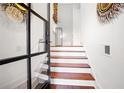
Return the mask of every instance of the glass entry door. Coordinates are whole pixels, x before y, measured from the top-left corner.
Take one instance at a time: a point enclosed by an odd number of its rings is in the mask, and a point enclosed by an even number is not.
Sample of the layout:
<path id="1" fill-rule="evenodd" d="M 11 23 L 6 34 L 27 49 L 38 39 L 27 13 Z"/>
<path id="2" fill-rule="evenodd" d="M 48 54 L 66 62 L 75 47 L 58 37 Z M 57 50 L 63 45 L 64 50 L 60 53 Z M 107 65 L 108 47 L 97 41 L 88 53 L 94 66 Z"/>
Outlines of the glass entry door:
<path id="1" fill-rule="evenodd" d="M 1 15 L 0 22 L 0 28 L 3 30 L 0 30 L 0 43 L 2 44 L 0 47 L 0 89 L 15 89 L 13 88 L 20 89 L 30 89 L 38 87 L 39 86 L 36 85 L 40 84 L 40 86 L 39 88 L 43 89 L 44 88 L 49 88 L 50 82 L 50 65 L 49 67 L 50 61 L 50 45 L 49 30 L 50 26 L 49 23 L 50 21 L 49 16 L 50 4 L 46 4 L 46 8 L 47 14 L 46 14 L 48 18 L 45 18 L 37 12 L 32 8 L 36 8 L 33 6 L 38 6 L 36 5 L 30 4 L 18 3 L 18 6 L 20 6 L 27 10 L 25 15 L 25 21 L 22 23 L 14 23 L 7 19 L 3 12 L 4 11 L 0 11 L 0 17 Z M 13 6 L 15 10 L 15 8 L 17 7 Z M 41 6 L 43 5 L 38 5 Z M 43 74 L 42 72 L 43 70 Z M 44 74 L 45 72 L 45 76 Z M 41 84 L 42 82 L 42 86 Z"/>

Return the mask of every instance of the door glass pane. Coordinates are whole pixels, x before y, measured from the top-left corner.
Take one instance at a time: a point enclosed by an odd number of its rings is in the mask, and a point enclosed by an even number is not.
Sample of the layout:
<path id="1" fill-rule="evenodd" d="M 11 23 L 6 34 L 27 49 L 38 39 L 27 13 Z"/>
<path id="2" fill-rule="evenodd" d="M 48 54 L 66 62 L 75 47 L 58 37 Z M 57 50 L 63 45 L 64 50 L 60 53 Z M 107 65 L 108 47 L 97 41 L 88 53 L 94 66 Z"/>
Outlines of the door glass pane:
<path id="1" fill-rule="evenodd" d="M 25 19 L 21 22 L 16 21 L 16 19 L 14 20 L 13 18 L 13 20 L 9 17 L 5 11 L 0 11 L 0 59 L 2 59 L 12 57 L 18 56 L 26 54 L 26 23 L 25 16 L 23 16 L 24 18 Z"/>
<path id="2" fill-rule="evenodd" d="M 33 14 L 31 14 L 31 53 L 44 52 L 45 50 L 45 25 L 44 21 L 40 19 Z"/>
<path id="3" fill-rule="evenodd" d="M 35 11 L 41 16 L 47 20 L 47 3 L 32 3 L 31 6 L 31 8 Z"/>
<path id="4" fill-rule="evenodd" d="M 47 56 L 46 58 L 47 54 L 44 54 L 39 56 L 33 57 L 32 56 L 31 62 L 31 66 L 32 70 L 31 68 L 32 78 L 32 88 L 37 88 L 40 84 L 40 86 L 47 80 L 48 80 L 47 72 L 48 66 L 49 65 L 46 65 L 47 60 Z"/>
<path id="5" fill-rule="evenodd" d="M 0 65 L 0 89 L 26 89 L 27 87 L 27 63 L 26 59 L 24 60 L 22 60 L 7 64 L 3 65 Z"/>

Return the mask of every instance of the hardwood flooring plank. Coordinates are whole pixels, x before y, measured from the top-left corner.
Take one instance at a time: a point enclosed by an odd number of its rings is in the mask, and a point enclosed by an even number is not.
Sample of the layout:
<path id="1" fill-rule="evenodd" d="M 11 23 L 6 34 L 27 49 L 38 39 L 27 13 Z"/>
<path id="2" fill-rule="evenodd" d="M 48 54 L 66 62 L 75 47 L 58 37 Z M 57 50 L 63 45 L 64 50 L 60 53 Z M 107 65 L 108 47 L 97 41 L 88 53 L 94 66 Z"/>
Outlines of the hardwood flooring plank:
<path id="1" fill-rule="evenodd" d="M 89 73 L 72 73 L 58 72 L 51 72 L 51 78 L 65 79 L 69 79 L 80 80 L 95 80 L 91 74 Z"/>
<path id="2" fill-rule="evenodd" d="M 51 89 L 95 89 L 95 87 L 91 86 L 80 86 L 68 85 L 61 85 L 55 84 L 51 84 Z"/>
<path id="3" fill-rule="evenodd" d="M 51 67 L 65 67 L 78 68 L 89 68 L 91 67 L 87 64 L 77 64 L 65 63 L 51 63 Z"/>
<path id="4" fill-rule="evenodd" d="M 58 59 L 89 59 L 85 56 L 52 56 L 49 58 Z"/>

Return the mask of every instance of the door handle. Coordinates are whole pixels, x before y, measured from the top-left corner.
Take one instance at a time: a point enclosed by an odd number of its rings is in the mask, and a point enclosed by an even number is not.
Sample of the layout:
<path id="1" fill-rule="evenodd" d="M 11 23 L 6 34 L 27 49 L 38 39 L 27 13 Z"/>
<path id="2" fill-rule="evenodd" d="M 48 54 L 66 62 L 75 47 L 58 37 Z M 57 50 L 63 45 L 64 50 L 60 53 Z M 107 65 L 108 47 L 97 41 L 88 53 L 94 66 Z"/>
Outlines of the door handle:
<path id="1" fill-rule="evenodd" d="M 45 43 L 47 42 L 43 39 L 39 39 L 39 43 Z"/>
<path id="2" fill-rule="evenodd" d="M 52 41 L 45 40 L 41 39 L 39 39 L 39 43 L 52 43 Z"/>

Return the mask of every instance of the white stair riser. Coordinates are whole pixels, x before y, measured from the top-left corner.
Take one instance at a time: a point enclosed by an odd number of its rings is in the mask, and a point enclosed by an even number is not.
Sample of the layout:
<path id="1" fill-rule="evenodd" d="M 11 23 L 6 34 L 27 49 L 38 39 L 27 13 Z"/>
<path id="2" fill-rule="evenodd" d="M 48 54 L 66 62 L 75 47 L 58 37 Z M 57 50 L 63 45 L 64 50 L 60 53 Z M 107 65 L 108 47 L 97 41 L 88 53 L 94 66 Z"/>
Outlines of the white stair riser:
<path id="1" fill-rule="evenodd" d="M 67 51 L 65 50 L 70 51 L 84 51 L 86 50 L 82 47 L 51 47 L 51 50 L 64 50 Z"/>
<path id="2" fill-rule="evenodd" d="M 72 85 L 77 86 L 75 85 L 80 86 L 95 86 L 95 84 L 96 86 L 95 81 L 91 80 L 79 80 L 65 79 L 51 79 L 51 84 L 55 84 L 66 85 Z"/>
<path id="3" fill-rule="evenodd" d="M 54 72 L 61 72 L 74 73 L 91 73 L 91 69 L 89 68 L 74 68 L 60 67 L 51 67 L 51 71 Z"/>
<path id="4" fill-rule="evenodd" d="M 86 55 L 83 51 L 82 53 L 78 52 L 51 52 L 51 55 L 54 56 L 86 56 Z"/>
<path id="5" fill-rule="evenodd" d="M 88 60 L 86 59 L 53 59 L 52 57 L 51 62 L 52 63 L 76 63 L 74 64 L 83 63 L 88 63 Z"/>

